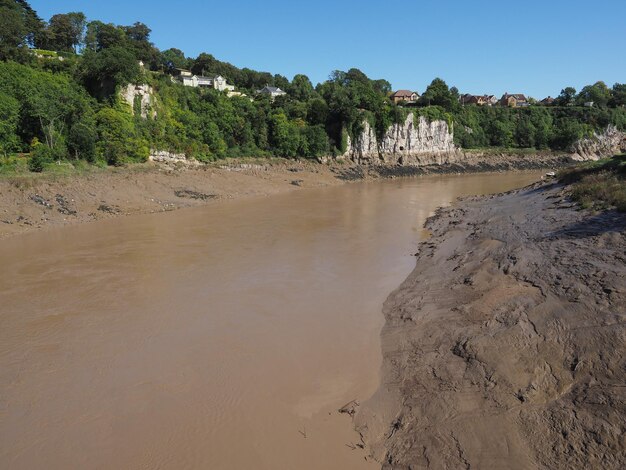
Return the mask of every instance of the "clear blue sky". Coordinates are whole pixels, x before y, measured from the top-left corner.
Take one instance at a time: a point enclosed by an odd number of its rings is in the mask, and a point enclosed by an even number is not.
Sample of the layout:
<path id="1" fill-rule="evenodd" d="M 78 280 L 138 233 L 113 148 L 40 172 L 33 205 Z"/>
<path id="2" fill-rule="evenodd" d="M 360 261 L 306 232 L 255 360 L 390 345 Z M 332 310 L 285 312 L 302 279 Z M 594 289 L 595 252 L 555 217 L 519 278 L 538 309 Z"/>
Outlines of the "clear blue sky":
<path id="1" fill-rule="evenodd" d="M 626 0 L 386 0 L 318 0 L 314 2 L 300 2 L 296 0 L 233 0 L 225 1 L 187 0 L 179 2 L 170 0 L 31 0 L 31 5 L 46 21 L 54 13 L 81 11 L 89 18 L 126 25 L 140 20 L 152 29 L 152 40 L 161 50 L 176 46 L 192 58 L 204 51 L 237 66 L 283 74 L 291 79 L 295 73 L 305 73 L 315 83 L 325 80 L 332 70 L 357 67 L 373 78 L 386 78 L 395 89 L 406 88 L 422 92 L 434 77 L 439 76 L 463 92 L 482 94 L 525 93 L 540 99 L 548 95 L 556 96 L 564 86 L 573 86 L 578 90 L 584 85 L 603 79 L 608 85 L 626 82 Z"/>

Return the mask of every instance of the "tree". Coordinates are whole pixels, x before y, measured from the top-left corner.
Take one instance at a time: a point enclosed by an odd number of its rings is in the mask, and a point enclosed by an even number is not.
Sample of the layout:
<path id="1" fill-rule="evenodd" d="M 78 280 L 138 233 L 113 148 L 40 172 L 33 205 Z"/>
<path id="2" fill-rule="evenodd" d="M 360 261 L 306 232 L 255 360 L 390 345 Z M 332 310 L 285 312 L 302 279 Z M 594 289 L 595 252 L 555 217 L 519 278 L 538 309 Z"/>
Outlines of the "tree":
<path id="1" fill-rule="evenodd" d="M 35 137 L 60 156 L 65 150 L 65 144 L 68 129 L 75 121 L 79 120 L 89 107 L 89 102 L 84 91 L 65 75 L 48 73 L 23 65 L 9 62 L 0 64 L 0 92 L 12 97 L 19 102 L 19 122 L 17 133 L 24 144 L 29 144 Z"/>
<path id="2" fill-rule="evenodd" d="M 324 124 L 327 122 L 329 114 L 329 108 L 327 104 L 324 100 L 320 98 L 316 98 L 308 102 L 307 119 L 308 122 L 314 125 L 320 124 Z"/>
<path id="3" fill-rule="evenodd" d="M 459 106 L 458 100 L 450 90 L 445 81 L 439 78 L 435 78 L 427 88 L 423 95 L 420 98 L 419 103 L 424 106 L 440 106 L 450 112 L 457 110 Z"/>
<path id="4" fill-rule="evenodd" d="M 287 90 L 289 87 L 289 80 L 285 77 L 279 74 L 275 74 L 277 75 L 274 75 L 273 82 L 274 86 L 281 88 L 283 90 Z"/>
<path id="5" fill-rule="evenodd" d="M 622 107 L 626 106 L 626 84 L 615 83 L 611 91 L 611 100 L 610 104 L 614 107 Z"/>
<path id="6" fill-rule="evenodd" d="M 124 26 L 120 27 L 125 33 L 127 40 L 128 47 L 134 54 L 137 60 L 140 60 L 147 64 L 151 69 L 157 69 L 160 61 L 160 53 L 149 40 L 151 29 L 141 22 L 137 22 L 130 26 Z"/>
<path id="7" fill-rule="evenodd" d="M 599 81 L 594 84 L 585 86 L 576 97 L 576 104 L 581 105 L 592 102 L 596 106 L 602 108 L 607 106 L 611 97 L 611 92 L 604 82 Z"/>
<path id="8" fill-rule="evenodd" d="M 535 146 L 535 139 L 536 129 L 535 127 L 527 116 L 522 116 L 518 119 L 515 131 L 515 141 L 518 147 L 525 148 L 531 148 Z"/>
<path id="9" fill-rule="evenodd" d="M 112 24 L 106 24 L 100 21 L 92 21 L 87 26 L 85 37 L 85 45 L 87 49 L 94 51 L 100 51 L 104 49 L 115 47 L 125 47 L 127 39 L 124 30 Z"/>
<path id="10" fill-rule="evenodd" d="M 0 153 L 4 155 L 19 149 L 20 144 L 17 132 L 19 120 L 20 103 L 14 98 L 4 93 L 0 93 Z"/>
<path id="11" fill-rule="evenodd" d="M 576 95 L 576 90 L 572 87 L 567 87 L 562 89 L 559 95 L 555 100 L 555 105 L 560 106 L 570 106 L 574 104 Z"/>
<path id="12" fill-rule="evenodd" d="M 501 113 L 491 118 L 493 119 L 489 121 L 486 127 L 486 133 L 489 139 L 490 145 L 500 147 L 508 148 L 512 147 L 514 142 L 513 135 L 513 125 L 510 120 L 506 119 L 508 114 Z"/>
<path id="13" fill-rule="evenodd" d="M 65 14 L 57 14 L 51 17 L 46 30 L 46 36 L 47 42 L 45 48 L 58 51 L 71 52 L 76 52 L 77 49 L 84 41 L 86 25 L 86 16 L 81 12 L 72 12 Z"/>
<path id="14" fill-rule="evenodd" d="M 35 45 L 37 36 L 40 36 L 43 29 L 43 22 L 37 15 L 27 2 L 23 0 L 0 0 L 0 60 L 15 60 L 21 62 L 26 62 L 30 57 L 27 48 Z"/>
<path id="15" fill-rule="evenodd" d="M 77 159 L 83 159 L 91 162 L 95 160 L 96 154 L 96 142 L 98 137 L 95 124 L 92 119 L 82 119 L 71 126 L 68 138 L 68 150 L 70 155 Z"/>
<path id="16" fill-rule="evenodd" d="M 132 117 L 126 113 L 114 108 L 104 107 L 96 114 L 98 135 L 98 152 L 109 164 L 114 165 L 122 164 L 128 161 L 145 161 L 149 153 L 148 143 L 143 139 L 139 138 L 133 124 Z"/>
<path id="17" fill-rule="evenodd" d="M 300 145 L 300 136 L 298 128 L 294 124 L 293 122 L 289 122 L 286 115 L 282 113 L 275 113 L 270 118 L 270 142 L 277 156 L 292 158 L 297 156 Z"/>
<path id="18" fill-rule="evenodd" d="M 314 90 L 313 86 L 309 78 L 306 75 L 298 74 L 294 76 L 294 77 L 290 85 L 285 89 L 294 99 L 305 102 L 308 101 L 313 94 Z"/>
<path id="19" fill-rule="evenodd" d="M 113 47 L 96 52 L 88 51 L 84 53 L 79 72 L 85 87 L 90 93 L 93 96 L 100 99 L 105 99 L 110 97 L 114 94 L 117 87 L 129 84 L 137 79 L 140 74 L 139 66 L 135 56 L 131 52 L 124 48 L 120 47 Z"/>
<path id="20" fill-rule="evenodd" d="M 329 141 L 328 136 L 325 131 L 324 127 L 320 125 L 314 126 L 307 126 L 301 129 L 302 137 L 301 141 L 306 143 L 306 148 L 301 148 L 301 155 L 305 157 L 315 157 L 327 155 L 329 151 Z"/>
<path id="21" fill-rule="evenodd" d="M 581 138 L 584 133 L 584 125 L 579 122 L 579 121 L 567 118 L 562 118 L 557 121 L 551 143 L 551 147 L 554 149 L 565 150 L 569 150 L 572 144 Z"/>
<path id="22" fill-rule="evenodd" d="M 213 55 L 206 53 L 201 53 L 194 61 L 191 68 L 192 72 L 197 75 L 201 75 L 215 72 L 217 61 Z"/>
<path id="23" fill-rule="evenodd" d="M 128 38 L 134 41 L 141 42 L 145 42 L 149 41 L 151 30 L 148 26 L 140 22 L 136 22 L 131 26 L 125 26 L 121 28 L 125 31 Z"/>
<path id="24" fill-rule="evenodd" d="M 188 67 L 188 60 L 182 51 L 178 49 L 174 48 L 170 48 L 160 53 L 160 61 L 163 66 L 167 71 L 171 72 L 177 68 L 184 68 Z"/>

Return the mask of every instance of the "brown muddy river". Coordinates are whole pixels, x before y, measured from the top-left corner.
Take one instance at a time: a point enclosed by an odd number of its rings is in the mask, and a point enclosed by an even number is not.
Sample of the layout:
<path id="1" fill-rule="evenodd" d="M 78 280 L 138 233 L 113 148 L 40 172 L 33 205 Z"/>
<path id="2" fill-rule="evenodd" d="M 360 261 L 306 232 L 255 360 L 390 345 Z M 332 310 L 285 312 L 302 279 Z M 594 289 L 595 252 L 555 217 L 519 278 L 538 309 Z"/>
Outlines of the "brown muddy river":
<path id="1" fill-rule="evenodd" d="M 351 448 L 358 440 L 349 418 L 336 410 L 351 399 L 366 399 L 378 388 L 383 299 L 409 275 L 425 218 L 460 195 L 500 192 L 540 179 L 540 172 L 399 179 L 301 191 L 270 197 L 224 202 L 171 213 L 131 217 L 34 233 L 0 241 L 0 469 L 350 469 L 379 467 L 365 460 L 365 451 Z"/>

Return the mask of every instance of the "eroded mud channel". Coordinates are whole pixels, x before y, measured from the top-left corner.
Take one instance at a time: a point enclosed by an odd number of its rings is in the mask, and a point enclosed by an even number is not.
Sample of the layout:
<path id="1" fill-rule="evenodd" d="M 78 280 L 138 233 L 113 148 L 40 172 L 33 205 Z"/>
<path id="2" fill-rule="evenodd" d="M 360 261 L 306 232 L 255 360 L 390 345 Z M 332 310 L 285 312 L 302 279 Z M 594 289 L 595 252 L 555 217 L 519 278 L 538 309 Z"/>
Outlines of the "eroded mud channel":
<path id="1" fill-rule="evenodd" d="M 411 272 L 424 221 L 434 210 L 460 196 L 504 191 L 536 181 L 542 172 L 426 177 L 354 184 L 228 202 L 163 214 L 142 215 L 21 235 L 0 241 L 0 468 L 114 468 L 313 469 L 379 468 L 377 463 L 366 460 L 349 417 L 336 412 L 345 402 L 368 399 L 379 386 L 381 313 L 382 302 Z"/>

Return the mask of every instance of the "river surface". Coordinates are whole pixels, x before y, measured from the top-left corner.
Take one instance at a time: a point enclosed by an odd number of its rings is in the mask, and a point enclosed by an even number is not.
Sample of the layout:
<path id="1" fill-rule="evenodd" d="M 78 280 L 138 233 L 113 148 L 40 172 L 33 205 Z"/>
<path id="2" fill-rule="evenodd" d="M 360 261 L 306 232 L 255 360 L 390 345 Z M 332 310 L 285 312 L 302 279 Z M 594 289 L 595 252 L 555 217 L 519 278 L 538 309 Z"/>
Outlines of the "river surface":
<path id="1" fill-rule="evenodd" d="M 427 177 L 390 180 L 292 192 L 275 196 L 223 202 L 169 213 L 129 217 L 23 235 L 0 241 L 0 469 L 350 469 L 379 467 L 365 459 L 349 417 L 336 410 L 351 399 L 366 400 L 378 386 L 381 357 L 379 335 L 383 322 L 381 303 L 410 273 L 425 219 L 439 206 L 446 205 L 459 196 L 503 191 L 539 180 L 539 172 Z"/>

